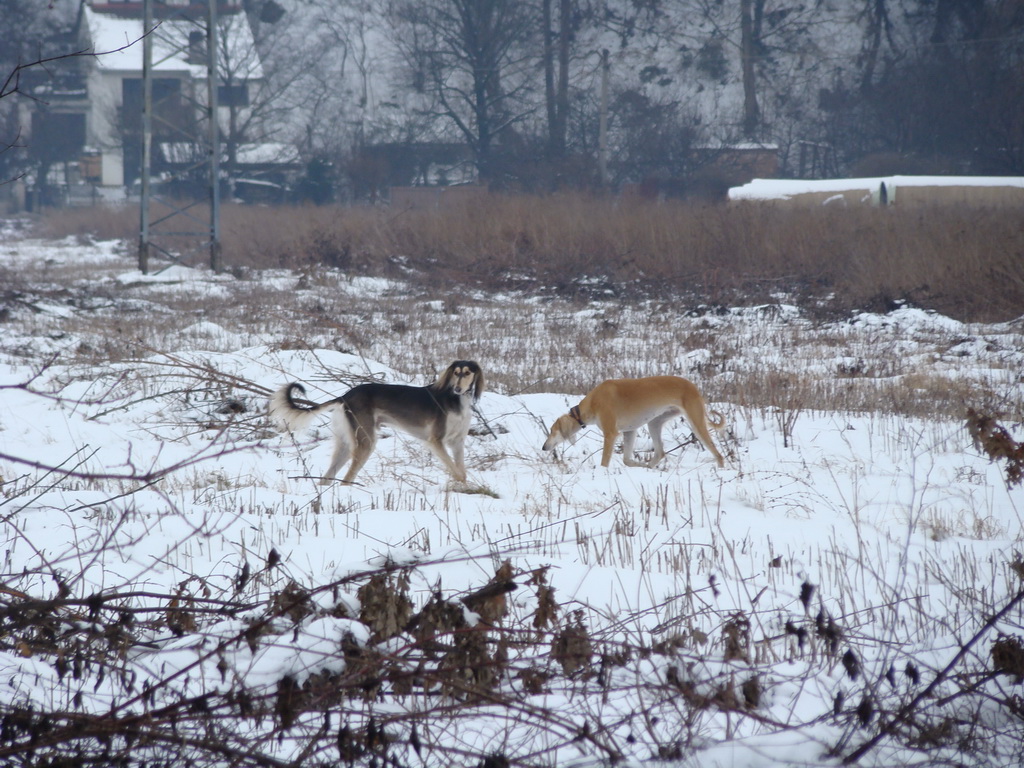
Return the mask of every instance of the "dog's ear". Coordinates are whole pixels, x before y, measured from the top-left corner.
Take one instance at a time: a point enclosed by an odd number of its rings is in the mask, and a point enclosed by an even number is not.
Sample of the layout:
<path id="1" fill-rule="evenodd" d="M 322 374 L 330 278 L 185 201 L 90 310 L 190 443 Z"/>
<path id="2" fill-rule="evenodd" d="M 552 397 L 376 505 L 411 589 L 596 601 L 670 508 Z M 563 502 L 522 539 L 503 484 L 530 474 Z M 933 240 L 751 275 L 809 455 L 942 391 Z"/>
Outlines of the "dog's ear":
<path id="1" fill-rule="evenodd" d="M 560 422 L 557 418 L 549 430 L 545 440 L 542 446 L 543 451 L 550 451 L 564 439 L 560 431 Z"/>
<path id="2" fill-rule="evenodd" d="M 482 369 L 475 361 L 468 361 L 474 374 L 474 380 L 473 389 L 474 387 L 473 398 L 474 402 L 478 401 L 484 392 L 485 388 L 485 381 Z"/>
<path id="3" fill-rule="evenodd" d="M 564 441 L 574 444 L 578 439 L 582 431 L 582 426 L 578 420 L 570 414 L 566 414 L 559 418 L 559 423 L 562 435 Z"/>
<path id="4" fill-rule="evenodd" d="M 437 389 L 446 390 L 452 388 L 455 368 L 459 362 L 457 361 L 449 365 L 441 374 L 436 382 Z"/>
<path id="5" fill-rule="evenodd" d="M 574 443 L 579 435 L 580 428 L 576 421 L 566 414 L 557 418 L 552 425 L 549 432 L 542 449 L 546 451 L 551 449 L 564 442 Z"/>

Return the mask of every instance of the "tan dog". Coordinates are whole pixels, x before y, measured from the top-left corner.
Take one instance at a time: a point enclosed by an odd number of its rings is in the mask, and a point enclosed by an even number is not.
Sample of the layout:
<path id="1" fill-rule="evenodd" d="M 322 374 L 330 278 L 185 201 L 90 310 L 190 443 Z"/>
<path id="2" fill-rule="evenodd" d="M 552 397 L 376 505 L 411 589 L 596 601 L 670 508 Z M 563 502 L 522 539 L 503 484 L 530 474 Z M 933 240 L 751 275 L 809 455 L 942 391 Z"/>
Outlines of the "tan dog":
<path id="1" fill-rule="evenodd" d="M 543 446 L 545 452 L 565 441 L 575 442 L 579 432 L 588 424 L 597 424 L 603 432 L 602 466 L 608 467 L 619 432 L 623 434 L 623 461 L 628 466 L 645 466 L 635 460 L 633 448 L 637 430 L 646 424 L 654 445 L 654 455 L 646 466 L 653 467 L 665 456 L 660 430 L 666 421 L 681 415 L 685 417 L 694 433 L 716 459 L 719 466 L 723 466 L 724 460 L 712 441 L 708 429 L 708 423 L 718 431 L 725 426 L 724 416 L 712 410 L 709 419 L 706 405 L 696 386 L 688 380 L 677 376 L 656 376 L 647 378 L 606 380 L 590 391 L 580 403 L 555 421 Z"/>
<path id="2" fill-rule="evenodd" d="M 269 415 L 273 421 L 291 431 L 306 429 L 316 413 L 333 411 L 332 425 L 335 447 L 330 465 L 321 482 L 328 485 L 343 465 L 352 460 L 342 483 L 351 483 L 374 449 L 380 424 L 389 425 L 424 441 L 456 481 L 465 482 L 464 444 L 470 425 L 473 405 L 484 391 L 484 376 L 481 368 L 475 361 L 457 360 L 450 365 L 433 384 L 423 387 L 387 384 L 372 382 L 356 386 L 340 397 L 321 404 L 303 405 L 295 401 L 295 393 L 306 394 L 299 383 L 288 384 L 276 392 L 269 402 Z"/>

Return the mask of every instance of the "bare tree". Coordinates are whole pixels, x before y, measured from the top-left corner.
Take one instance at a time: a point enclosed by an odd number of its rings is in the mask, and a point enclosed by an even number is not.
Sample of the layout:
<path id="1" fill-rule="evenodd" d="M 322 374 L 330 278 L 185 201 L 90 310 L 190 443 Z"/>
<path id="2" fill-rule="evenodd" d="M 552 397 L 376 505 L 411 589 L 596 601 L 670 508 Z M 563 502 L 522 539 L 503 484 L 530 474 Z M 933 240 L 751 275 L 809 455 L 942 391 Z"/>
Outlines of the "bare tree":
<path id="1" fill-rule="evenodd" d="M 533 109 L 524 97 L 532 87 L 530 68 L 532 60 L 526 43 L 535 35 L 537 22 L 532 5 L 514 0 L 430 0 L 426 2 L 404 1 L 396 5 L 395 18 L 402 29 L 409 32 L 402 47 L 412 70 L 414 88 L 431 97 L 434 103 L 427 110 L 448 120 L 473 150 L 481 178 L 488 179 L 495 177 L 494 150 L 499 138 Z"/>
<path id="2" fill-rule="evenodd" d="M 282 134 L 292 111 L 292 103 L 309 54 L 308 50 L 292 48 L 287 32 L 288 18 L 283 12 L 279 15 L 241 14 L 222 15 L 219 19 L 217 64 L 221 88 L 218 105 L 227 110 L 227 126 L 223 134 L 224 168 L 230 176 L 234 174 L 239 162 L 239 149 L 243 144 L 267 142 Z M 253 35 L 239 34 L 238 26 L 248 24 Z M 290 49 L 290 55 L 283 54 L 286 48 Z"/>
<path id="3" fill-rule="evenodd" d="M 893 32 L 893 24 L 890 16 L 888 0 L 866 0 L 862 13 L 865 23 L 863 51 L 863 66 L 860 79 L 860 88 L 862 92 L 870 88 L 874 81 L 881 53 L 883 49 L 883 43 L 888 42 L 890 50 L 894 47 L 892 36 Z"/>
<path id="4" fill-rule="evenodd" d="M 29 167 L 24 154 L 18 150 L 24 148 L 23 130 L 17 108 L 18 96 L 38 100 L 44 95 L 34 93 L 35 88 L 62 69 L 70 55 L 84 55 L 86 51 L 76 51 L 73 42 L 60 33 L 68 29 L 67 8 L 56 7 L 54 2 L 44 4 L 27 0 L 5 0 L 0 6 L 0 29 L 4 29 L 3 42 L 0 49 L 0 100 L 7 99 L 0 106 L 0 182 L 23 175 Z"/>
<path id="5" fill-rule="evenodd" d="M 1024 59 L 1024 23 L 1019 4 L 1009 0 L 978 2 L 908 0 L 901 6 L 904 22 L 898 29 L 888 0 L 869 0 L 861 17 L 866 20 L 863 66 L 859 73 L 859 88 L 837 81 L 823 107 L 834 116 L 835 141 L 865 173 L 944 173 L 1019 174 L 1024 166 L 1024 79 L 1021 64 Z"/>
<path id="6" fill-rule="evenodd" d="M 558 26 L 555 30 L 552 8 L 552 0 L 542 0 L 544 40 L 543 56 L 545 80 L 545 98 L 548 120 L 548 149 L 551 160 L 561 160 L 565 157 L 569 106 L 569 73 L 570 51 L 573 37 L 572 0 L 558 0 Z"/>
<path id="7" fill-rule="evenodd" d="M 755 60 L 764 8 L 764 0 L 740 0 L 740 20 L 741 30 L 740 53 L 744 99 L 743 100 L 743 131 L 745 138 L 756 139 L 760 124 L 760 110 L 757 99 Z"/>

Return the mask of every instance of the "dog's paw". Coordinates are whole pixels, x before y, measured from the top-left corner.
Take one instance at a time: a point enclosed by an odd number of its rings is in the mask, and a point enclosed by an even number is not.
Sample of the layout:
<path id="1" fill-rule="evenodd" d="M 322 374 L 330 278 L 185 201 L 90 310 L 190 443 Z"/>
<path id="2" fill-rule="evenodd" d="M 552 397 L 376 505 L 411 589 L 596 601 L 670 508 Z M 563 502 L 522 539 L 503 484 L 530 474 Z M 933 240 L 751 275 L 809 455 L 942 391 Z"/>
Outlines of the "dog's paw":
<path id="1" fill-rule="evenodd" d="M 486 486 L 465 481 L 454 481 L 448 485 L 449 491 L 470 495 L 479 495 L 488 496 L 496 499 L 501 497 L 495 491 Z"/>

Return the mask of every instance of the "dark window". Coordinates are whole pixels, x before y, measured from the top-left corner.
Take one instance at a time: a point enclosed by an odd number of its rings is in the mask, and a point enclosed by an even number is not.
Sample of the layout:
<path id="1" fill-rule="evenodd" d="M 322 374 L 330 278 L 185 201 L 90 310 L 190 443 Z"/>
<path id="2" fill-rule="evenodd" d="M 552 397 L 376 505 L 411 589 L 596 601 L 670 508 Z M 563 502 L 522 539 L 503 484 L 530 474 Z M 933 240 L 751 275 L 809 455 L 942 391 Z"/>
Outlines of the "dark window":
<path id="1" fill-rule="evenodd" d="M 237 85 L 222 85 L 218 87 L 218 105 L 225 107 L 244 107 L 249 106 L 249 96 L 247 84 L 239 84 Z"/>
<path id="2" fill-rule="evenodd" d="M 155 137 L 172 136 L 180 136 L 181 131 L 189 124 L 188 112 L 181 94 L 181 80 L 173 78 L 154 78 L 152 84 L 153 113 L 154 115 L 153 130 Z M 122 83 L 122 126 L 125 132 L 132 134 L 141 134 L 143 106 L 143 82 L 141 78 L 123 78 Z"/>
<path id="3" fill-rule="evenodd" d="M 205 32 L 194 30 L 189 32 L 188 47 L 188 61 L 191 63 L 202 63 L 206 58 L 206 37 Z"/>
<path id="4" fill-rule="evenodd" d="M 85 118 L 84 114 L 51 113 L 39 111 L 32 115 L 32 133 L 29 143 L 30 152 L 35 159 L 47 162 L 55 162 L 78 159 L 85 141 Z"/>

